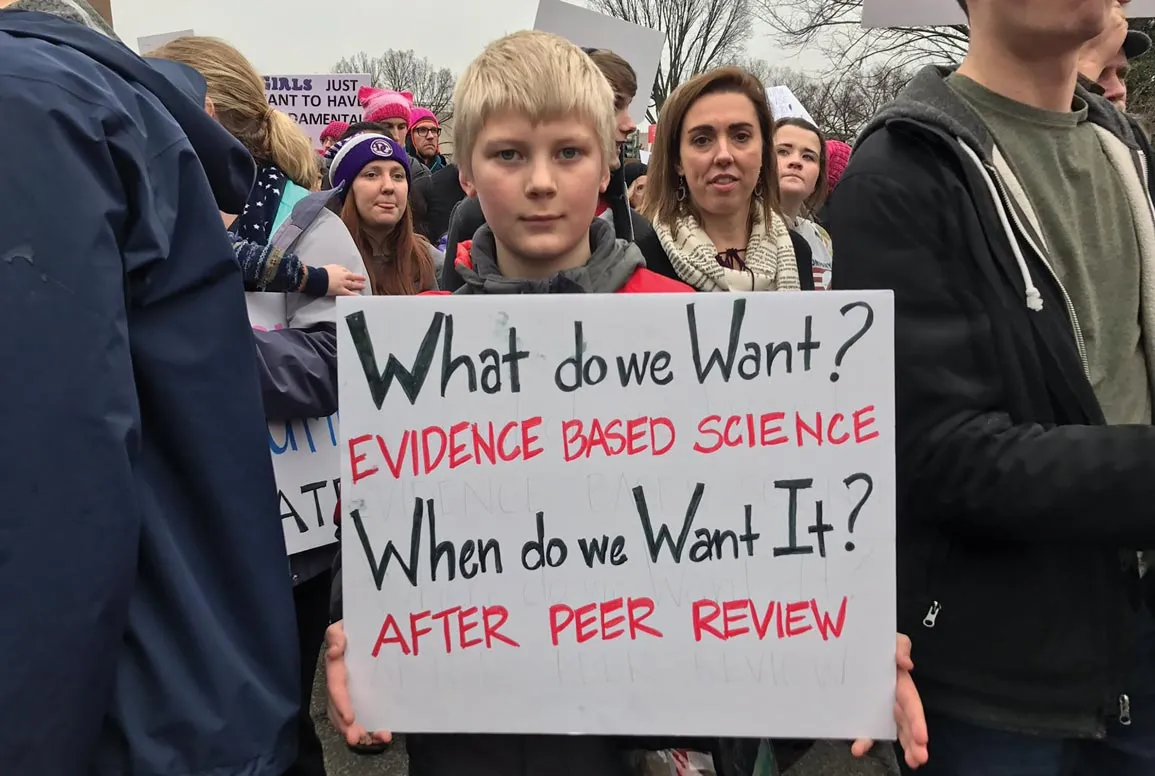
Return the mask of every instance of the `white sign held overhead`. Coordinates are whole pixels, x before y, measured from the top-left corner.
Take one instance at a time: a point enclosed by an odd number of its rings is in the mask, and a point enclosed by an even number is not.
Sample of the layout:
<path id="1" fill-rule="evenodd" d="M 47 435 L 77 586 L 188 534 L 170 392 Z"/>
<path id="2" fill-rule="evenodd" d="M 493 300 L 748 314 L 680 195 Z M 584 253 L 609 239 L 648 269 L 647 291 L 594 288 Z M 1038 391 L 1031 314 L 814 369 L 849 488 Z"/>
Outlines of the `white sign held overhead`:
<path id="1" fill-rule="evenodd" d="M 287 114 L 301 126 L 316 147 L 320 147 L 320 135 L 331 122 L 339 121 L 351 124 L 361 120 L 363 110 L 358 101 L 357 94 L 361 87 L 370 85 L 370 76 L 366 74 L 308 74 L 304 75 L 264 75 L 266 95 L 269 105 Z"/>
<path id="2" fill-rule="evenodd" d="M 336 526 L 333 521 L 340 492 L 339 430 L 337 414 L 331 417 L 288 421 L 269 421 L 268 426 L 269 444 L 278 490 L 278 500 L 287 553 L 292 555 L 336 542 Z M 287 319 L 286 294 L 253 292 L 245 294 L 251 326 L 266 331 L 285 328 Z"/>
<path id="3" fill-rule="evenodd" d="M 611 50 L 629 62 L 637 76 L 638 92 L 630 107 L 630 115 L 636 123 L 644 122 L 651 99 L 651 88 L 655 80 L 665 41 L 664 33 L 559 0 L 540 0 L 535 21 L 534 29 L 559 35 L 582 47 Z"/>
<path id="4" fill-rule="evenodd" d="M 940 26 L 966 23 L 966 17 L 956 0 L 865 0 L 861 25 L 868 28 L 919 26 Z M 1155 0 L 1132 0 L 1126 7 L 1126 12 L 1129 18 L 1142 18 L 1155 17 Z"/>
<path id="5" fill-rule="evenodd" d="M 767 93 L 773 117 L 776 121 L 783 118 L 802 118 L 812 124 L 816 123 L 806 109 L 787 86 L 779 85 L 767 88 Z"/>
<path id="6" fill-rule="evenodd" d="M 875 292 L 735 295 L 683 294 L 444 297 L 342 297 L 337 304 L 341 431 L 344 614 L 350 687 L 358 720 L 371 729 L 413 732 L 710 736 L 813 738 L 894 738 L 895 522 L 893 295 Z"/>
<path id="7" fill-rule="evenodd" d="M 194 30 L 189 29 L 171 32 L 138 37 L 138 51 L 141 56 L 146 56 L 162 46 L 172 41 L 182 37 L 195 36 Z"/>

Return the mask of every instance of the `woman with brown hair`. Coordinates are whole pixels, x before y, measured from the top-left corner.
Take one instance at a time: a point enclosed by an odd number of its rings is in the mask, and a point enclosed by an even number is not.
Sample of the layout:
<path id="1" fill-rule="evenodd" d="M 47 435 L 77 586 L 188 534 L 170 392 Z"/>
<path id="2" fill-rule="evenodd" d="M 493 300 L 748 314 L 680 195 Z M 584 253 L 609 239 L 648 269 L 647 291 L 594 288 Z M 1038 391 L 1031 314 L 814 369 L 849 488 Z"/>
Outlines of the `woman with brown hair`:
<path id="1" fill-rule="evenodd" d="M 724 67 L 696 76 L 675 89 L 663 107 L 649 164 L 644 213 L 654 225 L 655 235 L 639 242 L 651 270 L 683 281 L 700 291 L 759 291 L 814 290 L 811 250 L 803 239 L 790 231 L 781 214 L 773 140 L 773 119 L 763 86 L 757 78 L 739 67 Z"/>
<path id="2" fill-rule="evenodd" d="M 425 237 L 415 231 L 408 193 L 412 182 L 408 156 L 401 145 L 386 135 L 369 133 L 351 137 L 338 146 L 330 170 L 332 182 L 343 198 L 340 216 L 362 256 L 369 275 L 372 292 L 376 295 L 410 295 L 437 289 L 437 279 L 444 256 Z"/>
<path id="3" fill-rule="evenodd" d="M 779 189 L 782 212 L 791 230 L 803 237 L 811 249 L 815 286 L 823 290 L 830 289 L 833 256 L 832 241 L 825 229 L 817 222 L 816 215 L 821 209 L 829 193 L 827 143 L 820 130 L 807 119 L 796 117 L 778 119 L 775 125 L 774 146 L 777 157 Z"/>

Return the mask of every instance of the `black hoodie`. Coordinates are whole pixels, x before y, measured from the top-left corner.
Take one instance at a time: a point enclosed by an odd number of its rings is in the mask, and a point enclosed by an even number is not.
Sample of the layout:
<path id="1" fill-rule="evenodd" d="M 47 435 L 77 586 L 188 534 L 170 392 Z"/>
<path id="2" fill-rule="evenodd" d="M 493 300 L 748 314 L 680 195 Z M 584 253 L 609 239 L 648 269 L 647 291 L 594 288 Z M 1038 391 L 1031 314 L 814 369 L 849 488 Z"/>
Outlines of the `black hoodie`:
<path id="1" fill-rule="evenodd" d="M 1051 270 L 1027 200 L 985 125 L 944 81 L 948 70 L 927 68 L 866 129 L 829 204 L 830 232 L 839 249 L 835 289 L 894 289 L 896 307 L 898 627 L 914 640 L 919 688 L 927 708 L 991 727 L 1055 735 L 1101 736 L 1108 719 L 1128 710 L 1140 584 L 1134 549 L 1155 546 L 1155 427 L 1107 427 L 1081 361 L 1082 344 L 1062 289 Z M 1131 122 L 1104 100 L 1079 89 L 1110 162 L 1118 169 L 1139 232 L 1145 284 L 1155 270 L 1155 223 L 1152 219 L 1147 168 L 1150 148 Z M 1145 290 L 1141 318 L 1147 343 L 1155 336 L 1155 299 Z"/>

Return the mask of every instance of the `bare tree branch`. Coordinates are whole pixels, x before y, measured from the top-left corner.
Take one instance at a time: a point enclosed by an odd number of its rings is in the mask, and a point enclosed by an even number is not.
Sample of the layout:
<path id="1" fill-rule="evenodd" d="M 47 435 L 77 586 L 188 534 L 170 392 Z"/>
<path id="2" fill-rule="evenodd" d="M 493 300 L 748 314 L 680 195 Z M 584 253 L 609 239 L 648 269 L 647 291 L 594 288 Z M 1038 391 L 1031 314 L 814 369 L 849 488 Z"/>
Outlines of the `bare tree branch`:
<path id="1" fill-rule="evenodd" d="M 764 59 L 746 59 L 737 62 L 759 78 L 766 87 L 782 85 L 787 87 L 807 110 L 818 126 L 828 138 L 853 142 L 857 134 L 881 107 L 892 100 L 908 81 L 908 72 L 884 66 L 846 72 L 836 78 L 817 77 L 786 68 L 774 67 Z"/>
<path id="2" fill-rule="evenodd" d="M 751 32 L 750 0 L 589 0 L 588 4 L 593 10 L 645 27 L 661 30 L 666 36 L 665 48 L 655 81 L 650 91 L 653 106 L 647 113 L 652 123 L 671 92 L 684 81 L 697 74 L 729 62 L 741 55 Z"/>
<path id="3" fill-rule="evenodd" d="M 933 62 L 941 63 L 958 61 L 966 53 L 969 29 L 964 25 L 940 27 L 918 27 L 891 29 L 864 29 L 861 25 L 863 0 L 752 0 L 754 14 L 773 29 L 786 47 L 793 49 L 815 49 L 825 54 L 831 63 L 830 72 L 861 71 L 865 68 L 883 67 L 900 71 L 908 71 L 920 65 Z"/>
<path id="4" fill-rule="evenodd" d="M 430 109 L 443 122 L 452 118 L 452 100 L 456 77 L 448 68 L 436 68 L 426 57 L 418 58 L 413 50 L 388 49 L 379 56 L 372 56 L 363 51 L 341 60 L 333 66 L 332 73 L 367 73 L 374 87 L 412 92 L 415 105 Z"/>

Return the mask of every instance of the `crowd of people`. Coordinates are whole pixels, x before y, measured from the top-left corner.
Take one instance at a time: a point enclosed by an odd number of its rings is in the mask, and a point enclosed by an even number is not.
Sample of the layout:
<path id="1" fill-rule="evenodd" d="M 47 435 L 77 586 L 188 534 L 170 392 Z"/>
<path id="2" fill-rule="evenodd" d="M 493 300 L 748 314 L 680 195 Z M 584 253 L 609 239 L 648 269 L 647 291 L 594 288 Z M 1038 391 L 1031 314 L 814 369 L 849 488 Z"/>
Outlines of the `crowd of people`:
<path id="1" fill-rule="evenodd" d="M 324 646 L 329 717 L 350 747 L 375 752 L 393 739 L 355 720 L 345 667 L 340 550 L 332 545 L 286 557 L 266 425 L 336 413 L 336 295 L 760 292 L 890 289 L 895 293 L 898 610 L 895 705 L 900 767 L 937 776 L 1137 776 L 1155 773 L 1155 603 L 1144 550 L 1155 545 L 1155 427 L 1155 236 L 1150 137 L 1126 108 L 1127 64 L 1151 48 L 1147 36 L 1128 30 L 1125 0 L 959 0 L 969 22 L 970 50 L 961 64 L 928 67 L 847 146 L 804 119 L 773 116 L 763 82 L 739 66 L 706 71 L 677 86 L 662 108 L 648 165 L 624 159 L 638 78 L 624 57 L 540 32 L 518 32 L 491 43 L 467 68 L 454 91 L 454 159 L 441 154 L 442 123 L 404 91 L 362 89 L 363 121 L 325 128 L 319 152 L 292 120 L 269 106 L 258 70 L 229 43 L 185 36 L 139 58 L 83 0 L 0 0 L 0 170 L 8 195 L 0 212 L 0 319 L 9 331 L 2 388 L 12 426 L 0 448 L 8 503 L 0 522 L 0 575 L 9 629 L 0 681 L 0 772 L 17 776 L 322 776 L 325 758 L 308 708 L 316 664 Z M 631 750 L 679 747 L 713 754 L 719 773 L 737 774 L 721 740 L 455 734 L 406 737 L 413 776 L 629 773 Z M 286 325 L 267 331 L 252 327 L 246 303 L 253 295 L 277 301 Z M 808 744 L 775 740 L 781 766 Z M 874 742 L 858 740 L 851 751 L 865 757 Z"/>

